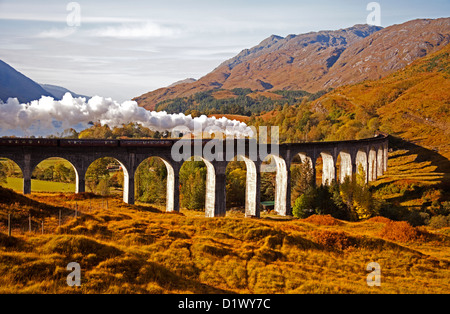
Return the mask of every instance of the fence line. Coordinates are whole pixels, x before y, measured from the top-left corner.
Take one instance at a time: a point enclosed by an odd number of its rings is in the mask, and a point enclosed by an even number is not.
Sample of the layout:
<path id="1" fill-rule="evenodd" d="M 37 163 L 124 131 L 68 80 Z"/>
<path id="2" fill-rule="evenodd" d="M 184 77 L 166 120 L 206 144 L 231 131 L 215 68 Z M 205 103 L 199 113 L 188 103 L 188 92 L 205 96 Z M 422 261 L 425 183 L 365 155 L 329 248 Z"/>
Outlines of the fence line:
<path id="1" fill-rule="evenodd" d="M 89 199 L 89 205 L 85 206 L 80 206 L 76 200 L 74 205 L 73 203 L 66 204 L 56 212 L 41 218 L 33 219 L 32 215 L 30 212 L 27 219 L 22 217 L 19 222 L 14 219 L 14 212 L 0 214 L 0 232 L 7 234 L 9 236 L 29 234 L 31 233 L 38 234 L 48 234 L 55 233 L 57 227 L 59 227 L 74 219 L 76 220 L 84 214 L 90 213 L 93 209 L 108 209 L 108 199 L 104 200 L 103 198 L 98 202 L 92 202 L 92 199 Z M 52 222 L 52 219 L 56 219 L 56 223 Z M 64 215 L 63 211 L 67 212 Z"/>

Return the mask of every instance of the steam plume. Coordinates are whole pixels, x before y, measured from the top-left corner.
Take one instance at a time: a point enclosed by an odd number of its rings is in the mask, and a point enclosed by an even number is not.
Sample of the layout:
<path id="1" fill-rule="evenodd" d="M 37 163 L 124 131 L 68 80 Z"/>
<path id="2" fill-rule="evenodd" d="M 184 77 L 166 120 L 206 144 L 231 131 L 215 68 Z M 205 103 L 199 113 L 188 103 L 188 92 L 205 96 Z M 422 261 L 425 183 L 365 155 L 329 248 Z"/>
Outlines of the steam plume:
<path id="1" fill-rule="evenodd" d="M 0 135 L 5 135 L 6 130 L 10 132 L 18 131 L 30 135 L 49 135 L 69 128 L 82 129 L 89 127 L 89 122 L 99 122 L 103 125 L 108 124 L 111 128 L 132 122 L 137 123 L 154 131 L 169 131 L 177 130 L 195 132 L 213 130 L 220 130 L 226 134 L 240 137 L 252 136 L 252 130 L 244 123 L 223 117 L 218 119 L 214 117 L 210 118 L 204 116 L 193 118 L 189 115 L 150 111 L 138 106 L 135 101 L 127 101 L 119 103 L 111 99 L 97 96 L 93 97 L 87 101 L 85 98 L 73 98 L 70 93 L 66 93 L 60 102 L 44 95 L 41 99 L 26 103 L 21 103 L 15 98 L 9 98 L 6 103 L 0 103 Z"/>

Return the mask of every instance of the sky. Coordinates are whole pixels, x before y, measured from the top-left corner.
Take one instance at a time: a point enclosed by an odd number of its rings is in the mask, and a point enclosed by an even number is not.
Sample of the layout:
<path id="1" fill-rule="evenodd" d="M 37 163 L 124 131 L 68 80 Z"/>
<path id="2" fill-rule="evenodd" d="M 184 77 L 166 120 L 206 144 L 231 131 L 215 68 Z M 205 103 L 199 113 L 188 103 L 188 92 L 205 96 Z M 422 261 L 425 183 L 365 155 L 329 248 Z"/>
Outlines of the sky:
<path id="1" fill-rule="evenodd" d="M 0 0 L 0 59 L 37 82 L 62 86 L 76 93 L 91 96 L 110 97 L 118 101 L 125 101 L 186 78 L 198 79 L 211 71 L 224 61 L 236 55 L 242 50 L 256 45 L 272 34 L 283 36 L 323 30 L 334 30 L 367 23 L 368 17 L 375 9 L 368 10 L 369 1 L 352 0 L 346 1 L 320 0 L 313 1 L 293 0 L 237 0 L 217 1 L 213 0 L 117 1 L 90 0 L 68 1 Z M 419 18 L 437 18 L 450 16 L 450 0 L 408 1 L 377 1 L 380 11 L 380 25 L 384 27 Z"/>

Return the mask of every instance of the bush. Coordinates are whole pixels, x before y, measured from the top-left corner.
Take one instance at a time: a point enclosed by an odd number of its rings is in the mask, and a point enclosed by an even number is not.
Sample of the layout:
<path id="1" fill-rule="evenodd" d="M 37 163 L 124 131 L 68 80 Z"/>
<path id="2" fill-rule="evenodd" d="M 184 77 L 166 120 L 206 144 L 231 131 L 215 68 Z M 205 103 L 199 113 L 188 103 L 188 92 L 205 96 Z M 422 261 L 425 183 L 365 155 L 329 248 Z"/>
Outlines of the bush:
<path id="1" fill-rule="evenodd" d="M 323 246 L 328 249 L 337 249 L 344 250 L 356 246 L 356 240 L 348 235 L 347 233 L 327 230 L 316 230 L 312 234 L 316 243 Z"/>
<path id="2" fill-rule="evenodd" d="M 429 226 L 433 228 L 438 229 L 448 227 L 450 227 L 450 215 L 446 216 L 442 215 L 438 215 L 432 217 L 429 222 Z"/>
<path id="3" fill-rule="evenodd" d="M 310 200 L 306 194 L 302 194 L 295 200 L 294 205 L 292 211 L 294 217 L 301 218 L 305 218 L 312 214 L 314 212 L 311 208 L 310 205 L 311 201 Z"/>
<path id="4" fill-rule="evenodd" d="M 419 241 L 423 241 L 425 238 L 425 233 L 412 226 L 406 221 L 390 221 L 386 223 L 386 224 L 383 230 L 381 231 L 380 236 L 386 239 L 403 242 Z"/>
<path id="5" fill-rule="evenodd" d="M 334 218 L 330 215 L 312 215 L 304 220 L 305 222 L 309 222 L 318 225 L 325 225 L 329 226 L 336 225 L 341 225 L 342 223 L 338 220 Z"/>

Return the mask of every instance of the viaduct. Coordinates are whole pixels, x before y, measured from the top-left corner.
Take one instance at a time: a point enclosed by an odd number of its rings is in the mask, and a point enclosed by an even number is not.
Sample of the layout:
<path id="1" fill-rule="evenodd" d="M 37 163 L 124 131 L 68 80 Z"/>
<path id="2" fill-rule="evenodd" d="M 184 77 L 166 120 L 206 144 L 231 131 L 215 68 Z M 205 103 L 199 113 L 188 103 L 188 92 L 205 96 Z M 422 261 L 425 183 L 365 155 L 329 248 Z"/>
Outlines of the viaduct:
<path id="1" fill-rule="evenodd" d="M 245 212 L 248 217 L 260 217 L 260 199 L 261 167 L 264 160 L 270 155 L 275 162 L 276 170 L 275 210 L 280 215 L 291 215 L 291 176 L 290 167 L 294 157 L 299 156 L 303 162 L 309 162 L 316 179 L 316 161 L 321 156 L 323 161 L 322 184 L 328 184 L 339 177 L 340 182 L 347 176 L 354 174 L 361 165 L 366 175 L 366 182 L 373 181 L 386 171 L 388 155 L 388 136 L 378 135 L 372 138 L 359 140 L 328 142 L 317 142 L 274 144 L 262 144 L 250 139 L 216 140 L 84 140 L 62 139 L 32 139 L 0 138 L 0 158 L 7 158 L 15 162 L 21 169 L 23 176 L 23 194 L 31 194 L 31 175 L 35 167 L 42 161 L 51 157 L 63 158 L 71 163 L 76 173 L 76 193 L 85 192 L 85 175 L 89 166 L 96 160 L 103 157 L 112 157 L 118 160 L 124 172 L 123 201 L 129 204 L 135 204 L 135 172 L 138 166 L 149 157 L 160 157 L 167 168 L 167 188 L 166 211 L 179 211 L 179 172 L 183 163 L 191 157 L 199 158 L 205 162 L 207 168 L 205 212 L 206 217 L 220 217 L 226 215 L 226 166 L 235 157 L 245 162 L 247 171 Z M 337 168 L 338 156 L 341 159 Z"/>

